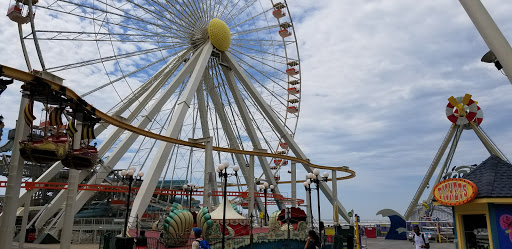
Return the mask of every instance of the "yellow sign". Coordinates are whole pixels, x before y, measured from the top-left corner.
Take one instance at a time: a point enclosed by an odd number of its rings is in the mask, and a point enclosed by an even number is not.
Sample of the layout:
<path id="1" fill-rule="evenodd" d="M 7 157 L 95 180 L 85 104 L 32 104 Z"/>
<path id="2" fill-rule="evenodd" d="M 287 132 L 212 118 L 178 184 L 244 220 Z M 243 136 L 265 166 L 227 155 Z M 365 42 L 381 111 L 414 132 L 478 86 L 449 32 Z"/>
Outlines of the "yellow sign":
<path id="1" fill-rule="evenodd" d="M 333 228 L 325 228 L 325 235 L 335 235 L 335 229 Z"/>
<path id="2" fill-rule="evenodd" d="M 264 213 L 263 212 L 259 212 L 259 218 L 263 218 L 264 217 Z"/>
<path id="3" fill-rule="evenodd" d="M 468 180 L 464 179 L 456 178 L 452 178 L 441 182 L 435 186 L 433 193 L 435 199 L 439 202 L 444 205 L 453 206 L 461 205 L 467 203 L 475 198 L 478 192 L 476 185 L 472 182 Z"/>

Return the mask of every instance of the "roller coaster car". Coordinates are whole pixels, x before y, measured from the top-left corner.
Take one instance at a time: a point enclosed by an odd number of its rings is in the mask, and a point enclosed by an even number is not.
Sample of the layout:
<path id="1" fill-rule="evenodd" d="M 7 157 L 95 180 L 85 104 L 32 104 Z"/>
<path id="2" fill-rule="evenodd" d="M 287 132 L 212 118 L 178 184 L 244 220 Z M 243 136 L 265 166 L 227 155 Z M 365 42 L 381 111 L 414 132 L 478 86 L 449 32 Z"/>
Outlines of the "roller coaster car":
<path id="1" fill-rule="evenodd" d="M 53 163 L 61 160 L 65 157 L 67 152 L 69 149 L 69 144 L 68 140 L 66 136 L 51 136 L 41 140 L 31 141 L 20 141 L 20 155 L 27 161 L 44 164 Z"/>
<path id="2" fill-rule="evenodd" d="M 97 149 L 93 146 L 88 146 L 83 148 L 72 150 L 69 151 L 66 155 L 61 161 L 64 166 L 71 169 L 75 169 L 80 170 L 93 168 L 96 164 L 98 159 L 98 154 Z"/>

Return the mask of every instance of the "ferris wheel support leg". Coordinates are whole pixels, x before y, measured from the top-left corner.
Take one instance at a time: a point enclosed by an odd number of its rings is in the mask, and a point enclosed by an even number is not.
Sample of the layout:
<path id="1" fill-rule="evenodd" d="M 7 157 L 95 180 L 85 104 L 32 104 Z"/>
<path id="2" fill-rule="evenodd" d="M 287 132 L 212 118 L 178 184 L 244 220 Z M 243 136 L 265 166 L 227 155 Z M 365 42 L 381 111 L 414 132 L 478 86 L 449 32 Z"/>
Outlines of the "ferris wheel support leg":
<path id="1" fill-rule="evenodd" d="M 157 73 L 146 82 L 153 85 L 149 90 L 144 93 L 142 98 L 130 98 L 114 113 L 119 115 L 123 113 L 133 104 L 137 101 L 139 102 L 126 119 L 131 122 L 136 118 L 158 92 L 161 88 L 174 73 L 178 67 L 178 65 L 166 71 L 165 67 L 170 65 L 171 61 L 159 71 L 164 73 Z M 105 179 L 122 156 L 126 152 L 136 139 L 138 135 L 130 133 L 119 145 L 110 156 L 103 166 L 99 168 L 97 173 L 91 178 L 87 184 L 99 184 Z M 160 109 L 175 91 L 191 70 L 191 67 L 184 67 L 178 74 L 175 81 L 171 82 L 159 98 L 149 109 L 149 111 L 144 118 L 135 125 L 140 128 L 145 128 L 156 115 Z M 45 211 L 41 215 L 35 224 L 38 229 L 61 208 L 64 203 L 64 192 L 61 191 L 54 199 Z M 98 149 L 98 154 L 101 158 L 111 147 L 124 131 L 124 130 L 117 127 L 100 146 Z M 91 191 L 80 191 L 78 195 L 76 204 L 74 208 L 75 215 L 90 197 L 91 198 L 95 193 Z M 83 181 L 88 174 L 86 171 L 81 171 L 79 177 L 79 181 Z M 95 129 L 95 135 L 98 129 L 106 129 L 106 126 L 100 126 Z M 62 218 L 56 225 L 58 228 L 62 227 Z M 55 172 L 58 172 L 63 166 L 59 162 L 60 169 Z M 189 61 L 194 62 L 196 57 L 194 57 Z M 48 180 L 43 181 L 48 181 L 53 176 L 49 176 Z"/>
<path id="2" fill-rule="evenodd" d="M 503 160 L 508 162 L 508 160 L 499 150 L 493 143 L 485 134 L 481 129 L 480 127 L 473 124 L 471 126 L 479 138 L 486 148 L 490 153 L 491 154 L 493 154 L 499 157 Z"/>
<path id="3" fill-rule="evenodd" d="M 420 198 L 423 194 L 426 187 L 435 171 L 447 148 L 455 133 L 457 127 L 454 123 L 451 127 L 435 157 L 422 182 L 419 187 L 410 204 L 404 216 L 407 221 L 412 214 Z"/>
<path id="4" fill-rule="evenodd" d="M 208 42 L 203 48 L 199 50 L 199 57 L 197 63 L 181 96 L 177 106 L 172 116 L 166 131 L 165 136 L 170 137 L 177 138 L 180 131 L 194 95 L 201 81 L 202 75 L 205 70 L 208 61 L 211 55 L 214 46 Z M 146 209 L 150 201 L 159 179 L 161 175 L 168 157 L 174 145 L 169 143 L 161 143 L 156 153 L 159 157 L 154 158 L 147 171 L 147 175 L 143 181 L 138 193 L 135 198 L 129 220 L 129 224 L 134 224 L 136 217 L 141 217 Z"/>
<path id="5" fill-rule="evenodd" d="M 206 78 L 205 80 L 207 91 L 208 91 L 216 112 L 221 123 L 222 129 L 225 133 L 228 140 L 229 147 L 235 149 L 241 149 L 238 143 L 232 128 L 230 124 L 226 115 L 224 107 L 218 94 L 215 90 L 213 83 L 210 78 L 209 74 L 205 74 Z M 250 182 L 249 175 L 245 166 L 247 163 L 243 155 L 239 154 L 235 154 L 235 157 L 239 165 L 243 176 L 246 182 Z M 259 210 L 263 210 L 263 204 L 260 198 L 256 198 L 257 205 Z"/>
<path id="6" fill-rule="evenodd" d="M 218 196 L 209 196 L 210 191 L 217 191 L 215 169 L 213 155 L 213 138 L 210 134 L 209 129 L 207 109 L 205 105 L 205 99 L 204 94 L 201 87 L 199 87 L 196 92 L 202 133 L 203 137 L 211 139 L 206 145 L 205 154 L 205 167 L 204 184 L 203 207 L 209 207 L 212 203 L 215 207 L 220 203 Z"/>
<path id="7" fill-rule="evenodd" d="M 255 190 L 254 173 L 254 169 L 255 165 L 254 155 L 250 155 L 249 162 L 249 176 L 248 189 L 249 195 L 248 212 L 251 224 L 251 229 L 253 225 L 254 211 L 254 206 L 255 200 L 254 196 Z M 252 229 L 251 231 L 251 239 L 252 237 Z"/>
<path id="8" fill-rule="evenodd" d="M 24 165 L 24 160 L 20 155 L 19 150 L 20 146 L 18 142 L 16 142 L 13 147 L 11 157 L 11 163 L 9 167 L 9 173 L 7 187 L 5 193 L 5 199 L 2 216 L 1 215 L 0 236 L 0 248 L 11 248 L 12 241 L 14 236 L 15 223 L 16 219 L 16 212 L 17 210 Z M 24 121 L 24 110 L 29 101 L 27 98 L 21 97 L 18 117 L 14 141 L 20 141 L 27 137 L 29 131 L 28 126 Z"/>
<path id="9" fill-rule="evenodd" d="M 221 66 L 229 87 L 231 93 L 234 99 L 238 110 L 242 118 L 242 121 L 246 129 L 248 135 L 251 140 L 252 144 L 255 149 L 262 149 L 262 147 L 253 124 L 249 115 L 247 107 L 237 86 L 234 75 L 232 70 L 226 67 Z M 267 159 L 263 157 L 259 156 L 258 159 L 265 175 L 266 181 L 274 186 L 274 192 L 278 194 L 280 193 L 278 185 L 270 168 Z M 285 209 L 285 205 L 281 201 L 276 200 L 277 205 L 279 210 Z"/>
<path id="10" fill-rule="evenodd" d="M 293 138 L 293 137 L 286 129 L 268 104 L 259 93 L 255 86 L 252 83 L 241 67 L 236 62 L 236 61 L 230 53 L 227 51 L 223 53 L 224 57 L 238 79 L 252 98 L 267 117 L 276 131 L 279 133 L 295 155 L 297 157 L 307 159 L 307 158 Z M 333 198 L 332 192 L 326 184 L 322 183 L 320 187 L 325 196 L 332 204 L 337 203 L 340 214 L 347 222 L 351 222 L 347 212 L 341 203 Z M 304 169 L 309 173 L 314 172 L 309 166 L 303 165 Z"/>
<path id="11" fill-rule="evenodd" d="M 70 249 L 72 240 L 74 218 L 74 214 L 73 209 L 76 200 L 77 192 L 79 177 L 79 170 L 75 169 L 69 169 L 69 174 L 68 187 L 66 191 L 67 195 L 64 217 L 64 222 L 63 229 L 61 234 L 60 243 L 60 249 Z M 76 131 L 73 138 L 73 149 L 79 149 L 81 144 L 82 128 L 82 122 L 76 120 Z"/>
<path id="12" fill-rule="evenodd" d="M 495 55 L 503 67 L 503 69 L 511 84 L 512 84 L 512 48 L 484 6 L 480 0 L 460 0 L 461 4 L 472 21 L 483 39 L 489 48 Z"/>
<path id="13" fill-rule="evenodd" d="M 21 225 L 20 231 L 18 236 L 18 247 L 19 249 L 23 249 L 25 240 L 27 226 L 29 211 L 30 213 L 30 204 L 31 198 L 34 192 L 34 190 L 29 190 L 27 187 L 27 195 L 25 196 L 24 203 L 23 215 Z"/>

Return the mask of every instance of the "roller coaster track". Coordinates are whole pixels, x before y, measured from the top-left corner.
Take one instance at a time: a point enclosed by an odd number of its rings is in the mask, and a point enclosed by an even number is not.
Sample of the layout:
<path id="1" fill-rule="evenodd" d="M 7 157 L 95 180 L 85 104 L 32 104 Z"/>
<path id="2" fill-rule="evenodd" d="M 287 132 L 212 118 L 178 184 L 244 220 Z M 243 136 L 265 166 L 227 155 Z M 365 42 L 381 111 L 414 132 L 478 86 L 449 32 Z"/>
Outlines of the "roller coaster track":
<path id="1" fill-rule="evenodd" d="M 89 115 L 96 117 L 107 123 L 125 130 L 147 137 L 162 141 L 200 149 L 205 149 L 205 145 L 203 144 L 186 141 L 164 136 L 144 130 L 123 122 L 110 116 L 94 107 L 81 98 L 74 91 L 69 88 L 52 81 L 43 78 L 34 74 L 0 64 L 0 75 L 6 77 L 21 81 L 27 84 L 36 84 L 40 86 L 51 88 L 55 94 L 58 94 L 72 102 L 75 107 L 80 107 L 82 111 Z M 294 161 L 313 168 L 335 171 L 340 171 L 348 174 L 342 177 L 338 177 L 337 180 L 345 180 L 355 177 L 355 171 L 350 170 L 348 166 L 337 166 L 339 167 L 315 165 L 308 160 L 286 155 L 282 155 L 264 152 L 254 151 L 250 151 L 219 147 L 214 146 L 213 149 L 215 151 L 238 154 L 276 158 Z M 278 182 L 281 183 L 291 183 L 289 182 Z"/>

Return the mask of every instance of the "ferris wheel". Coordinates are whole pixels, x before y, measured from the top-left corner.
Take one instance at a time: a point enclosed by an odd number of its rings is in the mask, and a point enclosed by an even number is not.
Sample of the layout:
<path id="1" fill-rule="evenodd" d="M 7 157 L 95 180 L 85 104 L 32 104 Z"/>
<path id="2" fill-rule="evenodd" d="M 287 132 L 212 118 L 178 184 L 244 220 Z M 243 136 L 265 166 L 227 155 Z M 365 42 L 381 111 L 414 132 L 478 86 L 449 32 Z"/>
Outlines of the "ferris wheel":
<path id="1" fill-rule="evenodd" d="M 210 137 L 214 146 L 248 150 L 263 150 L 278 154 L 288 154 L 290 150 L 297 156 L 306 158 L 293 139 L 299 118 L 301 94 L 300 89 L 301 79 L 300 60 L 293 22 L 286 1 L 254 0 L 221 1 L 203 0 L 164 1 L 160 0 L 96 0 L 92 1 L 70 0 L 15 0 L 15 7 L 9 9 L 8 16 L 18 24 L 21 45 L 29 70 L 35 69 L 43 71 L 43 76 L 65 78 L 64 84 L 70 86 L 87 101 L 102 110 L 109 110 L 108 114 L 134 126 L 167 136 L 182 139 Z M 100 123 L 95 129 L 99 144 L 98 154 L 103 160 L 92 172 L 81 170 L 80 181 L 89 178 L 88 184 L 102 184 L 113 169 L 134 167 L 147 173 L 140 192 L 150 193 L 167 179 L 216 188 L 214 165 L 226 161 L 243 166 L 249 162 L 248 156 L 219 152 L 207 154 L 202 150 L 164 143 Z M 260 180 L 272 183 L 279 194 L 280 169 L 288 165 L 288 161 L 275 158 L 258 158 L 256 170 Z M 35 223 L 39 227 L 57 212 L 66 199 L 61 192 Z M 151 194 L 137 195 L 131 217 L 143 213 L 151 199 Z M 58 161 L 36 181 L 49 181 L 63 166 Z M 78 211 L 94 193 L 83 191 L 78 194 L 75 210 Z M 218 204 L 218 198 L 205 196 L 202 202 Z M 211 165 L 205 165 L 205 157 L 211 158 Z M 241 166 L 243 175 L 239 180 L 248 182 Z"/>

